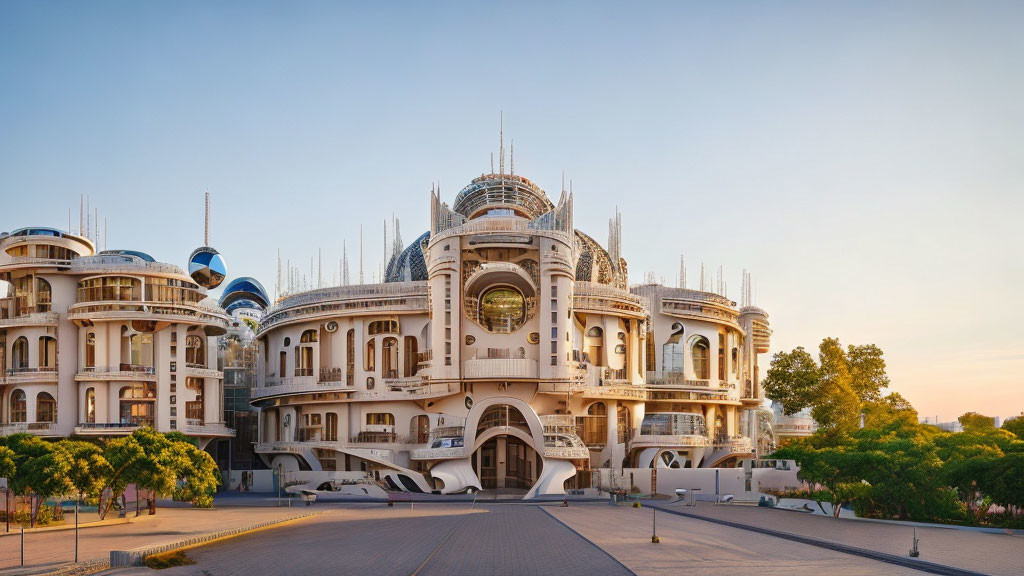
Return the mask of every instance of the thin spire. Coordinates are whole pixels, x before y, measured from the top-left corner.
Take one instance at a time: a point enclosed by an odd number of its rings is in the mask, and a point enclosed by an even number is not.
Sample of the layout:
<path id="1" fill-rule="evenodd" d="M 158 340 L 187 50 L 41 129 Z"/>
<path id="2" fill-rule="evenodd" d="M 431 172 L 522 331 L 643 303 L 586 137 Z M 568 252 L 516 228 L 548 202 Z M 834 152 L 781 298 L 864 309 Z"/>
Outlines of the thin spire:
<path id="1" fill-rule="evenodd" d="M 683 289 L 687 288 L 685 258 L 683 254 L 681 254 L 680 257 L 679 285 L 678 287 Z"/>
<path id="2" fill-rule="evenodd" d="M 510 175 L 515 175 L 514 168 L 514 137 L 510 143 Z"/>
<path id="3" fill-rule="evenodd" d="M 209 232 L 210 214 L 210 210 L 209 193 L 207 188 L 205 195 L 205 209 L 204 232 L 204 246 L 209 246 Z"/>
<path id="4" fill-rule="evenodd" d="M 323 288 L 322 273 L 322 248 L 318 248 L 317 273 L 317 288 Z"/>
<path id="5" fill-rule="evenodd" d="M 78 235 L 81 236 L 83 235 L 84 227 L 84 217 L 83 213 L 84 205 L 84 194 L 80 194 L 80 203 L 79 224 Z"/>
<path id="6" fill-rule="evenodd" d="M 359 265 L 359 284 L 364 284 L 364 268 L 363 245 L 363 227 L 364 226 L 360 225 L 360 242 Z"/>
<path id="7" fill-rule="evenodd" d="M 505 153 L 503 137 L 503 111 L 500 111 L 499 145 L 499 167 L 500 171 L 499 174 L 503 176 L 505 172 L 504 173 L 505 159 Z"/>
<path id="8" fill-rule="evenodd" d="M 347 254 L 347 246 L 345 241 L 343 239 L 343 247 L 342 270 L 342 284 L 346 286 L 350 284 L 350 279 L 349 266 Z"/>
<path id="9" fill-rule="evenodd" d="M 494 155 L 492 151 L 490 154 L 490 173 L 494 175 Z M 433 190 L 433 183 L 432 185 L 432 192 Z"/>
<path id="10" fill-rule="evenodd" d="M 103 237 L 103 250 L 107 250 L 108 248 L 107 242 L 108 222 L 107 218 L 105 216 L 104 220 L 104 224 L 103 228 L 104 232 Z"/>

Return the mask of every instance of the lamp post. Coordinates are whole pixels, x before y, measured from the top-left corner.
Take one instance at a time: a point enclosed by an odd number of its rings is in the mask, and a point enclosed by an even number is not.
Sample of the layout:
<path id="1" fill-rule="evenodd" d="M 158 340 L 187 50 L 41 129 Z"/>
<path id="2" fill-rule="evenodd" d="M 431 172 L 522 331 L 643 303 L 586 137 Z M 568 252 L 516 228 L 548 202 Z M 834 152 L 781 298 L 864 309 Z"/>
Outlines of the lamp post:
<path id="1" fill-rule="evenodd" d="M 660 543 L 660 539 L 656 533 L 656 508 L 652 507 L 652 535 L 651 539 L 652 543 Z"/>

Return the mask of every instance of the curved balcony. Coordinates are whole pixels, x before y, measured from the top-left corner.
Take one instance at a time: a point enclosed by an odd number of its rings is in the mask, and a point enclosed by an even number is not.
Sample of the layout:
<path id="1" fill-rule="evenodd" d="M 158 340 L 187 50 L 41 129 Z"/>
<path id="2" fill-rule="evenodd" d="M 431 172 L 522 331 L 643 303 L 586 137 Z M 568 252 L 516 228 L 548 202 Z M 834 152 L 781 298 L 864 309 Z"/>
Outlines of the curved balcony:
<path id="1" fill-rule="evenodd" d="M 616 315 L 639 319 L 646 318 L 649 312 L 649 304 L 647 298 L 611 286 L 589 282 L 578 282 L 574 286 L 573 305 L 574 311 Z"/>
<path id="2" fill-rule="evenodd" d="M 538 372 L 537 360 L 525 358 L 478 358 L 463 361 L 463 379 L 498 379 L 513 378 L 536 379 Z"/>
<path id="3" fill-rule="evenodd" d="M 731 384 L 726 381 L 715 379 L 687 379 L 684 372 L 679 372 L 647 371 L 645 377 L 645 383 L 649 386 L 669 389 L 696 390 L 718 390 L 723 391 L 735 388 L 735 384 Z"/>
<path id="4" fill-rule="evenodd" d="M 634 437 L 630 443 L 631 448 L 662 447 L 677 447 L 681 448 L 700 447 L 706 447 L 711 445 L 711 441 L 706 437 L 701 435 L 643 435 L 641 434 Z"/>
<path id="5" fill-rule="evenodd" d="M 58 378 L 58 373 L 56 369 L 42 368 L 17 368 L 13 369 L 9 369 L 5 372 L 4 383 L 11 385 L 35 383 L 40 383 L 57 382 Z"/>
<path id="6" fill-rule="evenodd" d="M 499 233 L 508 232 L 555 238 L 568 243 L 570 236 L 566 231 L 544 228 L 526 219 L 513 217 L 507 218 L 494 217 L 496 218 L 477 218 L 466 222 L 437 232 L 431 236 L 430 246 L 447 238 L 460 235 L 497 232 Z"/>
<path id="7" fill-rule="evenodd" d="M 225 329 L 231 319 L 221 308 L 201 302 L 195 303 L 144 301 L 100 301 L 96 302 L 77 303 L 69 307 L 68 318 L 74 321 L 117 320 L 141 320 L 163 322 L 175 322 L 216 326 Z"/>
<path id="8" fill-rule="evenodd" d="M 429 460 L 458 459 L 467 457 L 470 455 L 466 447 L 440 447 L 438 448 L 421 448 L 410 451 L 410 458 L 413 460 Z"/>
<path id="9" fill-rule="evenodd" d="M 660 306 L 660 312 L 665 315 L 673 317 L 719 323 L 723 323 L 740 330 L 738 321 L 739 313 L 728 305 L 712 301 L 683 298 L 667 298 L 663 297 Z"/>
<path id="10" fill-rule="evenodd" d="M 410 282 L 344 286 L 314 290 L 285 297 L 279 304 L 269 308 L 260 323 L 259 336 L 275 326 L 323 318 L 389 313 L 428 313 L 427 283 L 423 281 Z"/>
<path id="11" fill-rule="evenodd" d="M 558 433 L 554 434 L 545 434 L 544 458 L 561 459 L 569 459 L 573 460 L 590 458 L 590 450 L 578 436 L 574 433 Z"/>

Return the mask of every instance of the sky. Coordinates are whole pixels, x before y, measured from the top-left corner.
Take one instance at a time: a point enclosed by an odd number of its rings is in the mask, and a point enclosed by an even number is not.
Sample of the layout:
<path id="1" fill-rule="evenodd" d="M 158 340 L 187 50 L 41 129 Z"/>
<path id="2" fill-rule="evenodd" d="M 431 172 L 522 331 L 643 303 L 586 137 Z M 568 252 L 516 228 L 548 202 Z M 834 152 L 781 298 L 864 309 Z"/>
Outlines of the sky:
<path id="1" fill-rule="evenodd" d="M 825 336 L 850 344 L 875 343 L 884 350 L 893 387 L 924 415 L 948 422 L 969 409 L 1006 418 L 1024 411 L 1024 309 L 1018 297 L 1024 284 L 1024 65 L 1024 4 L 1017 2 L 886 2 L 572 3 L 484 3 L 154 2 L 3 2 L 0 11 L 0 230 L 44 226 L 77 227 L 79 199 L 86 194 L 108 224 L 107 248 L 138 249 L 180 266 L 203 239 L 203 192 L 211 192 L 211 244 L 225 255 L 231 277 L 254 275 L 273 292 L 278 254 L 304 268 L 322 250 L 325 280 L 333 280 L 345 241 L 355 278 L 362 224 L 367 280 L 381 264 L 384 220 L 397 217 L 406 243 L 428 229 L 429 189 L 437 181 L 447 201 L 488 166 L 499 145 L 499 113 L 503 112 L 505 141 L 515 141 L 515 168 L 557 199 L 563 176 L 573 184 L 576 226 L 605 243 L 608 218 L 620 209 L 631 281 L 640 282 L 648 272 L 675 285 L 681 253 L 687 260 L 689 285 L 695 288 L 702 262 L 711 273 L 723 266 L 730 296 L 738 301 L 742 269 L 752 272 L 759 305 L 770 312 L 774 350 L 815 349 Z"/>

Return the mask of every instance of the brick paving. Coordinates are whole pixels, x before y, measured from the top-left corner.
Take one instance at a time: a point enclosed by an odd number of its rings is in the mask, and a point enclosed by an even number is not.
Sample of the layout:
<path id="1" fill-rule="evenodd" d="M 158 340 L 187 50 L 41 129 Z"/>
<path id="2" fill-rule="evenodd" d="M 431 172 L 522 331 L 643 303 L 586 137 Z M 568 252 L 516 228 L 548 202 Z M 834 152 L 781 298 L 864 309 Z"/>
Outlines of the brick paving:
<path id="1" fill-rule="evenodd" d="M 226 576 L 258 574 L 329 574 L 420 575 L 545 574 L 558 573 L 565 576 L 625 575 L 630 573 L 613 559 L 533 505 L 494 505 L 472 509 L 467 506 L 417 504 L 412 510 L 405 506 L 387 508 L 377 505 L 360 508 L 328 511 L 322 516 L 280 529 L 270 530 L 189 551 L 188 555 L 198 564 L 163 570 L 161 576 Z M 143 574 L 149 570 L 117 571 L 118 575 Z"/>
<path id="2" fill-rule="evenodd" d="M 906 556 L 911 546 L 914 528 L 907 525 L 851 519 L 836 519 L 829 517 L 775 509 L 744 506 L 714 506 L 708 503 L 702 503 L 695 507 L 684 507 L 678 504 L 667 506 L 685 512 L 751 525 L 901 556 Z M 994 575 L 1018 575 L 1024 573 L 1024 535 L 963 530 L 944 527 L 917 527 L 917 535 L 920 541 L 921 560 Z"/>
<path id="3" fill-rule="evenodd" d="M 889 574 L 894 575 L 923 574 L 914 570 L 752 532 L 659 512 L 657 516 L 657 532 L 662 542 L 655 544 L 651 542 L 652 508 L 611 507 L 605 504 L 582 504 L 566 508 L 548 507 L 544 509 L 611 554 L 638 575 L 680 573 L 706 575 L 756 574 L 760 576 L 780 575 L 823 574 L 834 576 Z"/>

